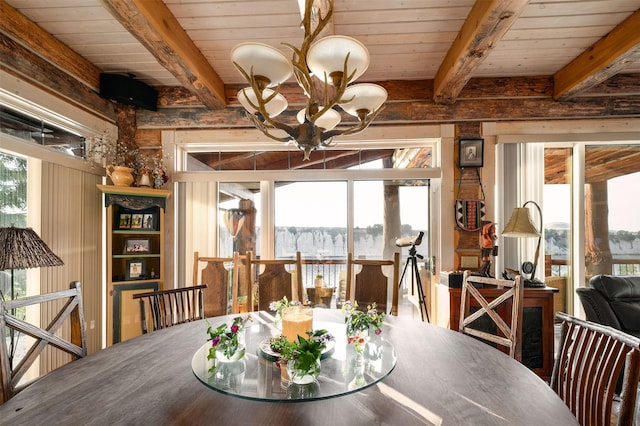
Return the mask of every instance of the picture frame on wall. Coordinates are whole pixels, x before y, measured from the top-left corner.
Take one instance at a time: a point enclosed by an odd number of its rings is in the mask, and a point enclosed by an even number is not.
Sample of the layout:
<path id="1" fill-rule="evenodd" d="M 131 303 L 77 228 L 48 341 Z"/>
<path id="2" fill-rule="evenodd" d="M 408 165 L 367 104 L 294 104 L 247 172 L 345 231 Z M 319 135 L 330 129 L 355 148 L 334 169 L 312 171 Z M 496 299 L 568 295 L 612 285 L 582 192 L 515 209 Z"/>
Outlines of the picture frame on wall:
<path id="1" fill-rule="evenodd" d="M 124 246 L 124 254 L 145 254 L 150 253 L 151 242 L 151 238 L 141 238 L 126 238 Z"/>
<path id="2" fill-rule="evenodd" d="M 126 265 L 125 278 L 127 280 L 137 280 L 145 278 L 145 259 L 131 259 L 126 261 Z"/>
<path id="3" fill-rule="evenodd" d="M 484 139 L 460 139 L 459 142 L 458 163 L 460 168 L 471 167 L 480 168 L 478 167 L 483 167 L 483 151 Z"/>

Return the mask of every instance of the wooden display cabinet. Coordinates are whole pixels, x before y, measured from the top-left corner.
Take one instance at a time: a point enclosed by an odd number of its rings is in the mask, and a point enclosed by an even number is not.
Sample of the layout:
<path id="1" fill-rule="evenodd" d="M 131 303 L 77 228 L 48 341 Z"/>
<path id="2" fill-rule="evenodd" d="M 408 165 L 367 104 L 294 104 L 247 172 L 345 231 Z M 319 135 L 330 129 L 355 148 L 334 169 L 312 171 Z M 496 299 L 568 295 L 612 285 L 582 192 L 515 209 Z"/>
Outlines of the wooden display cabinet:
<path id="1" fill-rule="evenodd" d="M 98 185 L 99 189 L 105 194 L 106 220 L 107 224 L 106 245 L 107 345 L 111 345 L 141 334 L 138 303 L 132 299 L 132 294 L 163 289 L 164 278 L 164 216 L 166 204 L 170 191 L 156 189 Z"/>
<path id="2" fill-rule="evenodd" d="M 523 300 L 523 320 L 522 325 L 523 331 L 522 363 L 531 369 L 543 379 L 548 382 L 552 372 L 554 357 L 553 299 L 558 290 L 554 288 L 545 287 L 543 288 L 525 288 Z M 457 331 L 459 326 L 461 293 L 461 288 L 449 287 L 438 283 L 439 292 L 448 293 L 449 321 L 449 328 Z M 505 291 L 493 288 L 479 288 L 480 293 L 490 302 Z M 510 322 L 510 307 L 502 306 L 498 310 L 499 315 L 508 323 Z M 472 299 L 471 310 L 478 303 Z"/>

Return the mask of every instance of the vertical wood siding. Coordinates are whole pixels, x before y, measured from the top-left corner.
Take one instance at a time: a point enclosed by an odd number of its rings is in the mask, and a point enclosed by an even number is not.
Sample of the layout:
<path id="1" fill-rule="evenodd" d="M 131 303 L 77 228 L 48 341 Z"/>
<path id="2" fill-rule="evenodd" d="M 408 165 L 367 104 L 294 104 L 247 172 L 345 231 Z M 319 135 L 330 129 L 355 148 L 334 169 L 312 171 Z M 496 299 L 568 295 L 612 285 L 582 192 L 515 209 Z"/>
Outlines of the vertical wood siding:
<path id="1" fill-rule="evenodd" d="M 93 174 L 43 161 L 42 166 L 42 210 L 41 237 L 57 255 L 63 259 L 64 266 L 52 268 L 41 268 L 41 294 L 67 289 L 72 281 L 80 281 L 82 285 L 84 316 L 86 328 L 88 354 L 101 350 L 102 310 L 102 234 L 101 230 L 102 216 L 101 194 L 95 185 L 101 183 L 101 177 Z M 49 371 L 69 362 L 70 358 L 53 347 L 40 360 L 41 374 Z M 44 306 L 40 313 L 41 325 L 46 325 L 62 306 Z M 62 331 L 68 338 L 70 331 L 67 323 Z"/>

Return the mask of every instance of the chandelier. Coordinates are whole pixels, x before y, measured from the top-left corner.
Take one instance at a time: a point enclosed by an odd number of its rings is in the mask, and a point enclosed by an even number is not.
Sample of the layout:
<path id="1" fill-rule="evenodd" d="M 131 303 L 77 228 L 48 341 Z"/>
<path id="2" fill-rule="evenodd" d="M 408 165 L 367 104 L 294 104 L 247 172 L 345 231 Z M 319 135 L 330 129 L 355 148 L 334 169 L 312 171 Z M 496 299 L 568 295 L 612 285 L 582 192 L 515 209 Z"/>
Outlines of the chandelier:
<path id="1" fill-rule="evenodd" d="M 350 37 L 335 35 L 317 39 L 326 25 L 330 22 L 333 12 L 333 0 L 329 0 L 326 13 L 314 8 L 314 0 L 306 0 L 303 17 L 304 39 L 299 49 L 287 43 L 282 43 L 293 51 L 292 59 L 288 60 L 279 50 L 262 43 L 241 43 L 232 49 L 231 58 L 235 66 L 250 85 L 237 93 L 239 101 L 246 111 L 246 115 L 253 125 L 271 139 L 284 143 L 293 142 L 304 154 L 304 160 L 309 160 L 310 153 L 319 148 L 329 146 L 335 136 L 355 134 L 366 129 L 383 108 L 388 93 L 382 86 L 368 83 L 351 84 L 367 70 L 370 60 L 368 51 L 362 43 Z M 281 85 L 293 75 L 306 96 L 306 106 L 297 115 L 297 124 L 291 125 L 274 119 L 289 106 L 286 99 L 280 92 Z M 342 119 L 337 106 L 349 114 L 357 117 L 358 122 L 350 127 L 335 129 Z"/>

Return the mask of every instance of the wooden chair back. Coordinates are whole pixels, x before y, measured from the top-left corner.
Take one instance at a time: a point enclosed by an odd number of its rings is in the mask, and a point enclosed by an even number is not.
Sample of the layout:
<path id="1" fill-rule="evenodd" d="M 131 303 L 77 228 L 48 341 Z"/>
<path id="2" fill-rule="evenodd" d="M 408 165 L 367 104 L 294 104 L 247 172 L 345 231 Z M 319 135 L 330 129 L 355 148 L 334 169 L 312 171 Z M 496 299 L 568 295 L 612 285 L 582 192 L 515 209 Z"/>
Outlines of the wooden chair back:
<path id="1" fill-rule="evenodd" d="M 398 314 L 399 283 L 400 253 L 396 252 L 392 260 L 353 259 L 353 253 L 348 253 L 347 264 L 347 280 L 346 291 L 347 299 L 358 303 L 359 309 L 365 309 L 375 301 L 378 311 L 388 313 L 388 296 L 389 278 L 392 278 L 392 293 L 391 314 L 397 316 Z M 392 268 L 391 276 L 385 275 L 384 268 Z M 361 267 L 356 272 L 356 266 Z"/>
<path id="2" fill-rule="evenodd" d="M 256 259 L 252 252 L 247 252 L 247 283 L 257 282 L 258 306 L 258 310 L 268 310 L 271 302 L 279 300 L 286 296 L 289 301 L 302 301 L 303 293 L 301 252 L 296 252 L 296 258 L 291 260 L 285 259 L 270 260 Z M 253 301 L 248 301 L 249 306 L 253 306 Z M 290 271 L 285 267 L 289 267 Z"/>
<path id="3" fill-rule="evenodd" d="M 81 287 L 80 282 L 71 282 L 71 289 L 46 294 L 31 296 L 9 301 L 0 300 L 0 367 L 0 378 L 2 386 L 1 403 L 7 400 L 39 378 L 24 383 L 20 381 L 47 346 L 52 346 L 70 355 L 71 361 L 87 356 L 87 350 Z M 26 307 L 34 305 L 46 306 L 50 303 L 65 303 L 45 328 L 40 327 L 21 319 L 18 313 L 23 312 Z M 11 334 L 15 338 L 29 336 L 33 338 L 34 342 L 28 349 L 25 356 L 16 364 L 5 337 Z M 70 326 L 67 334 L 65 323 Z"/>
<path id="4" fill-rule="evenodd" d="M 205 318 L 204 297 L 204 290 L 208 286 L 205 284 L 195 286 L 165 290 L 134 294 L 132 297 L 139 300 L 140 308 L 140 321 L 143 334 L 176 325 Z"/>
<path id="5" fill-rule="evenodd" d="M 197 251 L 194 254 L 193 285 L 207 284 L 207 291 L 205 292 L 204 305 L 205 311 L 208 317 L 227 315 L 229 312 L 229 300 L 231 300 L 231 313 L 239 313 L 243 309 L 238 302 L 238 297 L 245 296 L 249 293 L 246 283 L 246 274 L 243 272 L 246 267 L 246 256 L 242 256 L 235 252 L 232 257 L 200 257 Z M 200 263 L 205 262 L 204 268 L 200 269 Z"/>
<path id="6" fill-rule="evenodd" d="M 507 349 L 510 356 L 518 361 L 522 361 L 522 322 L 524 287 L 524 281 L 520 275 L 516 276 L 515 280 L 507 280 L 487 277 L 473 276 L 467 269 L 463 276 L 460 313 L 459 331 Z M 482 288 L 492 288 L 505 289 L 500 295 L 489 301 L 479 292 L 480 283 Z M 477 304 L 478 308 L 475 312 L 472 312 L 472 304 Z M 477 322 L 480 318 L 489 319 L 488 323 L 481 321 Z M 499 311 L 503 312 L 502 316 Z"/>
<path id="7" fill-rule="evenodd" d="M 562 322 L 561 343 L 559 352 L 555 361 L 550 385 L 574 414 L 580 424 L 593 426 L 624 425 L 633 425 L 638 385 L 640 378 L 640 339 L 610 327 L 576 318 L 561 312 L 556 314 L 556 319 Z M 620 399 L 617 421 L 612 417 L 616 384 L 621 373 L 623 377 L 623 386 Z"/>

